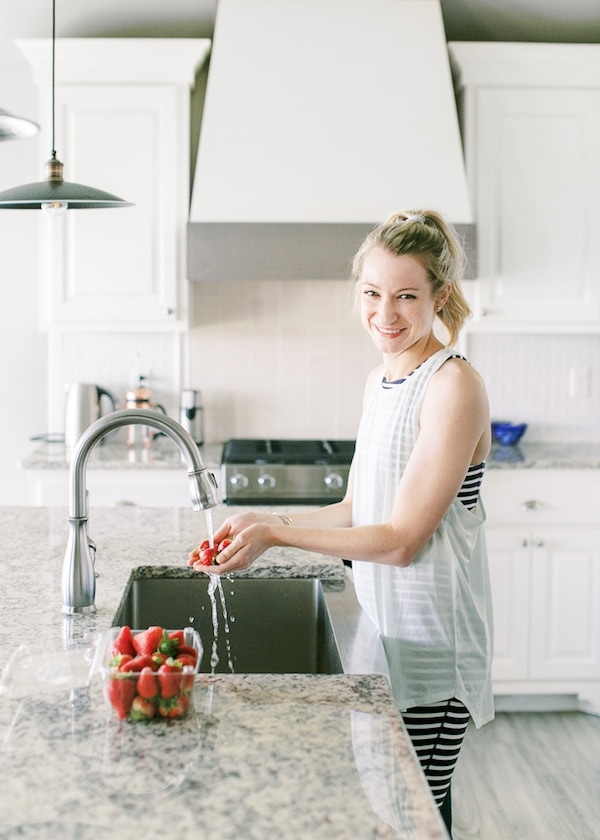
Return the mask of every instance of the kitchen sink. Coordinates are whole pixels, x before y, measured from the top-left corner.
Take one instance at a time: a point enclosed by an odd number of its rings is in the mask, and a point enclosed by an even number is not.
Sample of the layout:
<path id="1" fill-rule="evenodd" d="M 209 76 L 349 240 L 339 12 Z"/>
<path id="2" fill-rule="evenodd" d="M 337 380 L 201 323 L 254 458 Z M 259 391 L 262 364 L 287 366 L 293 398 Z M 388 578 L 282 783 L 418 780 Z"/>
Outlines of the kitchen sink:
<path id="1" fill-rule="evenodd" d="M 199 632 L 204 648 L 200 671 L 210 673 L 215 640 L 218 659 L 214 672 L 227 673 L 233 669 L 236 673 L 298 673 L 327 674 L 344 673 L 321 581 L 317 579 L 221 579 L 227 614 L 225 621 L 219 590 L 215 591 L 215 604 L 210 601 L 208 579 L 204 576 L 172 578 L 135 578 L 135 572 L 128 584 L 112 624 L 140 629 L 153 625 L 174 629 L 190 626 Z M 216 640 L 213 625 L 213 609 L 216 609 L 218 624 Z"/>

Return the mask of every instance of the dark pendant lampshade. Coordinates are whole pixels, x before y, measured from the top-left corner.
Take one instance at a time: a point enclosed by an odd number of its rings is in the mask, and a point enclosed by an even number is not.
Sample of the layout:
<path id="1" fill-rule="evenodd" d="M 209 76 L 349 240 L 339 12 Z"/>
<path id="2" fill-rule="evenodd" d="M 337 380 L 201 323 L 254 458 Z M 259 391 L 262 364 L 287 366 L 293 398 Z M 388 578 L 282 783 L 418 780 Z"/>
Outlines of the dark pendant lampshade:
<path id="1" fill-rule="evenodd" d="M 63 181 L 63 163 L 56 158 L 55 140 L 55 0 L 52 0 L 52 146 L 51 157 L 46 164 L 46 176 L 45 181 L 25 184 L 0 192 L 0 209 L 42 209 L 52 216 L 60 215 L 67 209 L 113 208 L 130 206 L 132 204 L 110 193 L 84 185 Z"/>

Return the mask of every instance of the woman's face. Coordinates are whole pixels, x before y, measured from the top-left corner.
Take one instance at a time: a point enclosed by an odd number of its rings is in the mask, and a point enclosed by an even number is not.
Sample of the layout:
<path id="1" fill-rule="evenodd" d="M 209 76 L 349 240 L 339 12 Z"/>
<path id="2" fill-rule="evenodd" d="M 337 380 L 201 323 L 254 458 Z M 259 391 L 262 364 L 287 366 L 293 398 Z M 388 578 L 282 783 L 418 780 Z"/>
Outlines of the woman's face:
<path id="1" fill-rule="evenodd" d="M 445 303 L 449 292 L 442 292 L 435 300 L 432 294 L 428 272 L 418 258 L 412 255 L 395 255 L 385 249 L 377 248 L 368 253 L 364 261 L 362 275 L 359 285 L 360 307 L 362 324 L 369 333 L 375 345 L 385 355 L 397 355 L 430 336 L 437 308 Z"/>

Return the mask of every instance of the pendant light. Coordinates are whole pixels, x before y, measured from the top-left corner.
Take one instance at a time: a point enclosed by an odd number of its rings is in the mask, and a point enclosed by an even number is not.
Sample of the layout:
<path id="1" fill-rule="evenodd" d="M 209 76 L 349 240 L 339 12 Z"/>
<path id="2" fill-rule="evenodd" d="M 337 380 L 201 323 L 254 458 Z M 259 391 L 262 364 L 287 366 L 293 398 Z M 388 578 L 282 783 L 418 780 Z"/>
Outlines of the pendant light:
<path id="1" fill-rule="evenodd" d="M 0 209 L 42 209 L 50 216 L 61 215 L 67 208 L 76 209 L 111 208 L 131 206 L 131 204 L 110 193 L 87 186 L 63 181 L 63 163 L 56 157 L 55 143 L 55 0 L 52 0 L 52 66 L 51 95 L 52 143 L 51 158 L 46 163 L 46 177 L 44 181 L 26 184 L 0 192 Z"/>
<path id="2" fill-rule="evenodd" d="M 4 141 L 16 139 L 24 139 L 32 137 L 39 131 L 39 127 L 35 122 L 13 115 L 0 108 L 0 141 Z"/>

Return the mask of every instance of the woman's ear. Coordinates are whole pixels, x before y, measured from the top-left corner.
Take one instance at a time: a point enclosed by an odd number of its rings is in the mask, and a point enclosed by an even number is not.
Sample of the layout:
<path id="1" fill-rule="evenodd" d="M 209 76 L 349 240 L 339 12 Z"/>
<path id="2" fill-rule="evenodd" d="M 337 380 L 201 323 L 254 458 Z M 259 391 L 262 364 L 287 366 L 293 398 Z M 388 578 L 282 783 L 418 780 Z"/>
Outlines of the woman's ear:
<path id="1" fill-rule="evenodd" d="M 436 300 L 436 312 L 439 312 L 444 306 L 447 302 L 450 296 L 452 288 L 450 283 L 447 283 L 443 290 L 437 295 Z"/>

